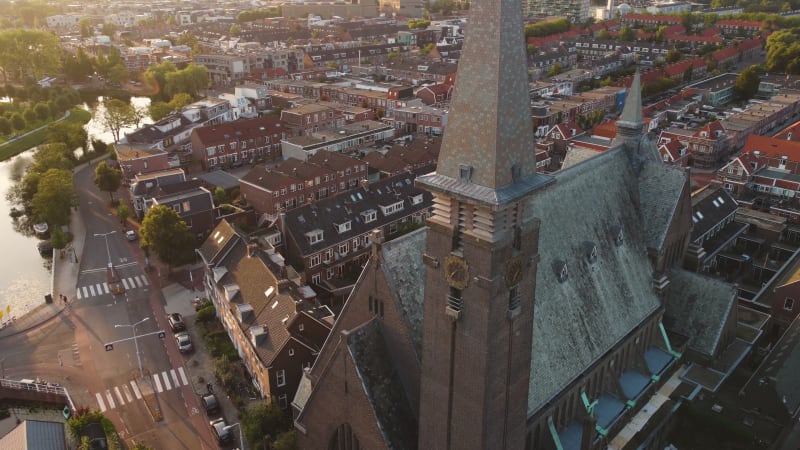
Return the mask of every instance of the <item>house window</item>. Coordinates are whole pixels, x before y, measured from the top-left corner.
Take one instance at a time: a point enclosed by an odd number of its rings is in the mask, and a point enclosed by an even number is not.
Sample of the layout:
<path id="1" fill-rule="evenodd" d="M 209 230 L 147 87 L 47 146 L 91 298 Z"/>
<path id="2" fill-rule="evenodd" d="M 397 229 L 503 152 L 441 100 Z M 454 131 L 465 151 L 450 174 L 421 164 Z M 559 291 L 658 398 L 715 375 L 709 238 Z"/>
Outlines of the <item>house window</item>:
<path id="1" fill-rule="evenodd" d="M 290 348 L 288 352 L 289 356 L 294 356 L 295 352 L 294 353 L 294 349 Z"/>
<path id="2" fill-rule="evenodd" d="M 394 222 L 389 225 L 389 233 L 392 234 L 396 233 L 398 231 L 398 227 L 397 222 Z"/>
<path id="3" fill-rule="evenodd" d="M 283 394 L 278 397 L 279 403 L 281 409 L 286 409 L 288 405 L 287 402 L 287 395 L 285 394 Z"/>
<path id="4" fill-rule="evenodd" d="M 281 369 L 276 372 L 276 383 L 278 387 L 280 387 L 285 386 L 286 382 L 285 377 L 285 370 Z"/>
<path id="5" fill-rule="evenodd" d="M 376 211 L 377 210 L 372 209 L 361 212 L 362 219 L 364 223 L 370 223 L 376 220 L 377 216 Z"/>
<path id="6" fill-rule="evenodd" d="M 321 282 L 321 275 L 320 273 L 317 273 L 313 274 L 311 279 L 313 284 L 319 285 Z"/>
<path id="7" fill-rule="evenodd" d="M 306 233 L 306 236 L 309 241 L 309 244 L 314 244 L 323 240 L 323 231 L 318 229 L 310 232 Z"/>
<path id="8" fill-rule="evenodd" d="M 302 332 L 303 330 L 304 332 L 304 323 L 303 325 L 302 323 L 298 325 L 298 330 Z"/>
<path id="9" fill-rule="evenodd" d="M 345 243 L 339 244 L 338 249 L 338 253 L 341 255 L 346 255 L 348 251 L 348 245 L 345 241 Z"/>
<path id="10" fill-rule="evenodd" d="M 794 303 L 794 299 L 792 298 L 786 298 L 784 304 L 784 309 L 788 311 L 792 311 L 793 309 Z"/>
<path id="11" fill-rule="evenodd" d="M 311 256 L 309 264 L 310 264 L 310 267 L 314 267 L 319 265 L 321 262 L 321 257 L 319 253 L 318 253 Z"/>
<path id="12" fill-rule="evenodd" d="M 190 202 L 188 201 L 184 201 L 182 204 L 182 208 L 184 212 L 189 212 L 191 209 Z"/>

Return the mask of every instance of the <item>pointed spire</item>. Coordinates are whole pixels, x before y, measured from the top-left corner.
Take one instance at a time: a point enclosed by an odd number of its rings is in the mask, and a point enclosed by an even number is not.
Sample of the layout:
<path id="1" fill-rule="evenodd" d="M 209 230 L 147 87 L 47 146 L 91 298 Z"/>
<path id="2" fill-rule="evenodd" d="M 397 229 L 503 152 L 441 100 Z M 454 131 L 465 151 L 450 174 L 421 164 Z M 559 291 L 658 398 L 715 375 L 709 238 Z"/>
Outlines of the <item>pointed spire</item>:
<path id="1" fill-rule="evenodd" d="M 536 173 L 534 145 L 523 23 L 519 3 L 505 0 L 481 0 L 471 2 L 469 23 L 454 90 L 447 127 L 444 135 L 436 173 L 456 180 L 468 178 L 469 182 L 491 189 L 497 189 Z"/>
<path id="2" fill-rule="evenodd" d="M 637 67 L 631 86 L 626 94 L 626 98 L 623 110 L 619 120 L 628 124 L 641 124 L 643 120 L 640 73 Z"/>

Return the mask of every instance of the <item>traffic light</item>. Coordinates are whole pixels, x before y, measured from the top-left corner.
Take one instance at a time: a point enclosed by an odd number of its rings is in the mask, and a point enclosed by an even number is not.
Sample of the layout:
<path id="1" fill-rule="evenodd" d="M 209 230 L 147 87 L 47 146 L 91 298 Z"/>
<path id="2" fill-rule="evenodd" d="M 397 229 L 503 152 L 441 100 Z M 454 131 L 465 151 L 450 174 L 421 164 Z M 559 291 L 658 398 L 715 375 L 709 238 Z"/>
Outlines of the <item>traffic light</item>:
<path id="1" fill-rule="evenodd" d="M 112 351 L 114 349 L 114 345 L 110 343 L 109 344 L 105 344 L 105 350 L 108 351 Z"/>
<path id="2" fill-rule="evenodd" d="M 160 339 L 164 339 L 165 337 L 165 331 L 159 331 L 158 336 Z"/>

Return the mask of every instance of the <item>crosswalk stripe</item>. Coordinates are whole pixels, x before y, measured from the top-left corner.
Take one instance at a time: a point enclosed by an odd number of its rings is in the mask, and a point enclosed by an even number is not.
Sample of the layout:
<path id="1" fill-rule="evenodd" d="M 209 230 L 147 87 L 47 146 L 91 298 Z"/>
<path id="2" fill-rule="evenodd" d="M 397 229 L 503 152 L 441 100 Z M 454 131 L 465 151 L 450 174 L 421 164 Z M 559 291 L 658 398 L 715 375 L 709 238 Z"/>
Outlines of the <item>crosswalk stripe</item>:
<path id="1" fill-rule="evenodd" d="M 113 409 L 116 407 L 113 396 L 110 391 L 106 390 L 106 398 L 108 402 L 109 408 L 109 409 Z"/>
<path id="2" fill-rule="evenodd" d="M 133 398 L 129 388 L 128 385 L 123 385 L 122 388 L 123 392 L 125 395 L 127 402 L 130 403 L 133 401 Z"/>
<path id="3" fill-rule="evenodd" d="M 101 295 L 102 293 L 102 284 L 98 283 L 97 285 L 96 283 L 96 290 L 98 295 Z"/>
<path id="4" fill-rule="evenodd" d="M 94 290 L 94 286 L 92 285 L 90 285 L 88 286 L 91 296 L 95 296 L 96 295 Z"/>
<path id="5" fill-rule="evenodd" d="M 136 276 L 132 278 L 136 283 L 137 287 L 143 287 L 143 285 L 141 281 L 139 276 Z"/>
<path id="6" fill-rule="evenodd" d="M 163 393 L 163 389 L 159 379 L 158 374 L 154 374 L 153 377 L 156 386 L 157 392 L 161 393 L 162 391 Z"/>
<path id="7" fill-rule="evenodd" d="M 101 397 L 100 393 L 96 393 L 95 396 L 101 411 L 101 412 L 105 412 L 106 411 L 106 407 L 102 396 Z"/>
<path id="8" fill-rule="evenodd" d="M 122 283 L 123 283 L 125 289 L 128 290 L 131 288 L 128 285 L 128 284 L 126 280 L 128 279 L 122 279 Z"/>
<path id="9" fill-rule="evenodd" d="M 115 386 L 114 388 L 114 392 L 120 404 L 120 405 L 124 405 L 125 403 L 124 399 L 120 391 L 118 386 Z"/>
<path id="10" fill-rule="evenodd" d="M 78 300 L 82 299 L 81 289 L 79 288 L 77 288 L 76 291 L 76 296 Z"/>
<path id="11" fill-rule="evenodd" d="M 183 367 L 179 367 L 178 371 L 180 375 L 183 385 L 186 386 L 189 384 L 187 377 L 184 371 Z"/>
<path id="12" fill-rule="evenodd" d="M 110 292 L 110 290 L 108 284 L 104 282 L 103 285 L 103 287 L 105 294 L 109 294 Z"/>
<path id="13" fill-rule="evenodd" d="M 83 291 L 83 296 L 86 298 L 88 298 L 88 291 L 85 285 L 81 288 Z"/>
<path id="14" fill-rule="evenodd" d="M 170 372 L 171 378 L 172 376 L 173 383 L 176 388 L 180 386 L 179 382 L 178 377 L 174 369 L 171 369 Z"/>
<path id="15" fill-rule="evenodd" d="M 167 371 L 163 371 L 162 374 L 164 382 L 164 387 L 165 385 L 166 390 L 171 390 L 172 388 L 169 381 L 169 377 Z"/>
<path id="16" fill-rule="evenodd" d="M 146 276 L 144 275 L 142 275 L 142 281 L 145 286 L 149 285 L 149 282 Z"/>
<path id="17" fill-rule="evenodd" d="M 130 381 L 131 388 L 132 388 L 137 399 L 142 399 L 142 395 L 138 387 L 137 383 L 133 380 Z"/>

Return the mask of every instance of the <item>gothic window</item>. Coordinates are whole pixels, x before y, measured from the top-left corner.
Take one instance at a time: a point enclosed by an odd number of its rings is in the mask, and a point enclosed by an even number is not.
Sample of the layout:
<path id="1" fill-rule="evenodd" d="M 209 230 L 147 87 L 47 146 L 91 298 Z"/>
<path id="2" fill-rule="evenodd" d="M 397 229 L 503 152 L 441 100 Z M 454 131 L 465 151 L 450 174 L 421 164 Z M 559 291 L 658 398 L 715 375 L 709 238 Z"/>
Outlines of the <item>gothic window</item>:
<path id="1" fill-rule="evenodd" d="M 331 438 L 328 445 L 328 450 L 357 450 L 361 448 L 359 441 L 348 422 L 338 427 Z"/>

